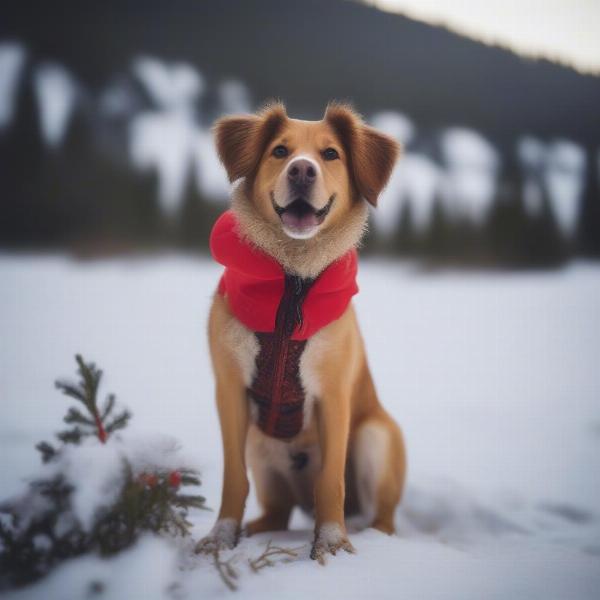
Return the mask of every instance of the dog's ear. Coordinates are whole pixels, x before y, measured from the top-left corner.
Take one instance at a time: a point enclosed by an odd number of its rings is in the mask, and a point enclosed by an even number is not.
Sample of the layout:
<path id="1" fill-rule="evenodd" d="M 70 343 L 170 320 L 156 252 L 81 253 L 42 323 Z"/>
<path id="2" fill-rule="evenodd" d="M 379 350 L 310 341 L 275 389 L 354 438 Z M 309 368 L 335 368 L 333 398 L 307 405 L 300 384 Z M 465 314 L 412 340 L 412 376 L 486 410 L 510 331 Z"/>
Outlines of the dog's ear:
<path id="1" fill-rule="evenodd" d="M 358 193 L 375 207 L 379 195 L 387 183 L 401 150 L 400 145 L 392 138 L 366 125 L 359 115 L 349 105 L 337 103 L 330 103 L 327 108 L 324 120 L 330 124 L 339 137 L 347 152 L 349 159 L 349 165 Z"/>
<path id="2" fill-rule="evenodd" d="M 235 115 L 222 118 L 216 122 L 213 129 L 218 155 L 226 170 L 231 183 L 241 177 L 247 177 L 255 171 L 266 146 L 274 136 L 287 118 L 286 110 L 282 103 L 274 103 L 268 105 L 255 115 Z"/>

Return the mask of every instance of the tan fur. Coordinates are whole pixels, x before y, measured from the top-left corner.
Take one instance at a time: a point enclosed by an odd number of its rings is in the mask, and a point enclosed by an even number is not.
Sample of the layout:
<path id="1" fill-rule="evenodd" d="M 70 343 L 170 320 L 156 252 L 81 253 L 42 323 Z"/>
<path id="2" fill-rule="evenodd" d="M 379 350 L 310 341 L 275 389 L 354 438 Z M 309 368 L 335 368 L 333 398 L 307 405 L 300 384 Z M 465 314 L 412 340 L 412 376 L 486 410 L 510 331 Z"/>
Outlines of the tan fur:
<path id="1" fill-rule="evenodd" d="M 352 304 L 340 318 L 323 328 L 308 341 L 299 370 L 307 396 L 304 429 L 289 442 L 268 438 L 252 422 L 245 391 L 257 350 L 252 333 L 238 323 L 225 298 L 215 295 L 209 322 L 210 346 L 216 380 L 217 402 L 223 438 L 224 468 L 222 503 L 216 527 L 200 544 L 201 549 L 210 550 L 219 545 L 233 545 L 231 527 L 239 528 L 248 491 L 247 464 L 251 467 L 263 516 L 247 525 L 248 533 L 286 528 L 292 508 L 297 505 L 315 513 L 315 537 L 311 556 L 322 562 L 325 553 L 342 549 L 353 551 L 344 526 L 344 502 L 355 496 L 371 525 L 387 533 L 394 532 L 393 512 L 401 496 L 405 473 L 405 452 L 400 429 L 379 404 L 367 363 L 364 346 Z M 328 265 L 360 242 L 367 218 L 366 200 L 374 204 L 389 176 L 398 151 L 394 141 L 366 126 L 349 107 L 331 104 L 321 122 L 289 120 L 282 105 L 277 104 L 254 116 L 228 117 L 215 126 L 218 151 L 232 180 L 242 178 L 233 191 L 233 208 L 239 219 L 241 233 L 257 246 L 277 259 L 287 271 L 306 277 L 315 277 Z M 302 240 L 287 237 L 270 200 L 287 162 L 272 157 L 272 149 L 278 144 L 286 144 L 291 156 L 308 156 L 319 165 L 319 195 L 311 200 L 317 209 L 325 205 L 330 195 L 336 195 L 332 209 L 314 237 Z M 290 468 L 289 453 L 306 452 L 309 457 L 308 467 L 298 472 Z M 334 147 L 339 153 L 339 160 L 327 162 L 322 159 L 323 147 Z M 352 469 L 351 484 L 345 480 L 346 469 Z"/>

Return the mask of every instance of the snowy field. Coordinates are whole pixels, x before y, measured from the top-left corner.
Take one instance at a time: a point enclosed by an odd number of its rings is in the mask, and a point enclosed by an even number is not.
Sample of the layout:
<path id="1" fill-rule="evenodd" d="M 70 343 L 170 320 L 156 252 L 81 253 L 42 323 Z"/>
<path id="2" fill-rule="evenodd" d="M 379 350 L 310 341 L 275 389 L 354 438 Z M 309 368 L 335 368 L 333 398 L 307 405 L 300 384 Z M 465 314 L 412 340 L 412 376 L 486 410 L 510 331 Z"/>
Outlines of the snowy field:
<path id="1" fill-rule="evenodd" d="M 398 534 L 390 537 L 368 530 L 351 534 L 358 555 L 337 555 L 324 568 L 309 559 L 312 523 L 295 513 L 290 532 L 244 539 L 233 553 L 240 576 L 238 597 L 271 598 L 536 599 L 598 599 L 600 579 L 600 267 L 582 263 L 554 273 L 487 274 L 451 272 L 428 274 L 403 264 L 362 261 L 356 303 L 374 375 L 384 404 L 404 428 L 409 455 L 408 488 L 396 520 Z M 0 498 L 16 494 L 40 463 L 33 445 L 59 429 L 67 403 L 52 386 L 56 377 L 73 374 L 75 351 L 97 362 L 106 372 L 103 392 L 116 391 L 119 401 L 134 411 L 131 432 L 169 434 L 180 440 L 185 454 L 195 460 L 203 475 L 202 491 L 211 507 L 218 510 L 222 458 L 205 331 L 208 305 L 221 268 L 205 260 L 179 256 L 80 263 L 60 256 L 2 256 L 0 267 Z M 87 556 L 65 564 L 37 585 L 5 595 L 12 599 L 67 600 L 89 597 L 91 581 L 103 581 L 105 591 L 96 597 L 114 600 L 230 597 L 208 558 L 192 556 L 187 545 L 147 537 L 131 550 L 109 561 Z M 259 555 L 269 539 L 285 546 L 300 547 L 298 560 L 252 574 L 246 560 Z M 194 515 L 194 538 L 206 534 L 214 519 L 214 512 Z M 250 518 L 259 510 L 251 492 L 247 513 Z"/>

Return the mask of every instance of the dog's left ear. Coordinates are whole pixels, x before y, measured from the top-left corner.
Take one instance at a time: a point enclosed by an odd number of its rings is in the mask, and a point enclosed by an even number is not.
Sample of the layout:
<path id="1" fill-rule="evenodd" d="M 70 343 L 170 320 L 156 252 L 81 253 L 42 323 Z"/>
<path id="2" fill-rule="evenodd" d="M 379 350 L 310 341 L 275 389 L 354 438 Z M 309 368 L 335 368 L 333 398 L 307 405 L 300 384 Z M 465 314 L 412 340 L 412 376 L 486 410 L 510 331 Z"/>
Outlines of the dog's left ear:
<path id="1" fill-rule="evenodd" d="M 341 139 L 349 158 L 350 168 L 358 193 L 372 205 L 376 207 L 378 197 L 388 181 L 401 150 L 400 145 L 392 138 L 365 124 L 359 115 L 348 105 L 336 103 L 330 103 L 327 108 L 324 118 L 333 128 Z"/>
<path id="2" fill-rule="evenodd" d="M 213 128 L 218 155 L 227 172 L 230 183 L 242 177 L 247 177 L 255 172 L 264 151 L 267 145 L 287 118 L 285 107 L 280 102 L 267 105 L 262 111 L 254 115 L 235 115 L 222 118 L 217 121 Z"/>

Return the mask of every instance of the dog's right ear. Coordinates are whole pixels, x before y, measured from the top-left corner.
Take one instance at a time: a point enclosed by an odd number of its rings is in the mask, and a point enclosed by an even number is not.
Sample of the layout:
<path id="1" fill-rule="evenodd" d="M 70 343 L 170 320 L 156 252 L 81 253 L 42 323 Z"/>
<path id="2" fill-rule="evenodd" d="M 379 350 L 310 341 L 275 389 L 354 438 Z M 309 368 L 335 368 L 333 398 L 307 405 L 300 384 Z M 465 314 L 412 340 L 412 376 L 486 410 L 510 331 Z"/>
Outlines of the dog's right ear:
<path id="1" fill-rule="evenodd" d="M 237 115 L 224 117 L 217 121 L 213 129 L 218 155 L 227 172 L 230 183 L 242 177 L 247 177 L 255 172 L 266 147 L 275 135 L 287 118 L 286 110 L 281 102 L 268 105 L 256 115 Z"/>

